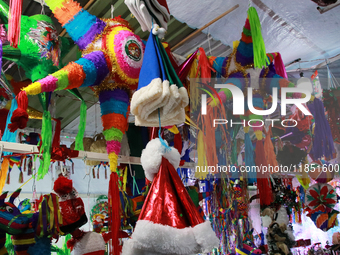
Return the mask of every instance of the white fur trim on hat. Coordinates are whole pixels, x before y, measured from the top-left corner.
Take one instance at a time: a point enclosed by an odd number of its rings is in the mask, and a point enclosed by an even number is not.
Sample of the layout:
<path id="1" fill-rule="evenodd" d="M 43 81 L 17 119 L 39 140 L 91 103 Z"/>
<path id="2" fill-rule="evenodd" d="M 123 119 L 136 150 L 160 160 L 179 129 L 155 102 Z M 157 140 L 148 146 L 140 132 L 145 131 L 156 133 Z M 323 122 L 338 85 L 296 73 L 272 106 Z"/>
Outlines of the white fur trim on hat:
<path id="1" fill-rule="evenodd" d="M 160 78 L 157 78 L 152 80 L 149 85 L 138 90 L 133 95 L 131 101 L 131 112 L 135 117 L 135 125 L 140 126 L 153 127 L 159 125 L 159 118 L 160 118 L 162 126 L 166 126 L 180 124 L 185 121 L 185 108 L 189 103 L 188 93 L 185 87 L 178 88 L 175 84 L 170 85 L 169 81 L 166 80 L 162 82 Z"/>
<path id="2" fill-rule="evenodd" d="M 85 255 L 89 253 L 97 252 L 101 251 L 105 252 L 105 242 L 101 234 L 99 234 L 95 232 L 87 232 L 80 241 L 75 243 L 74 250 L 74 254 L 77 255 Z"/>
<path id="3" fill-rule="evenodd" d="M 219 246 L 219 240 L 216 236 L 215 232 L 212 229 L 209 221 L 207 221 L 194 227 L 189 227 L 182 229 L 180 229 L 143 220 L 139 220 L 137 223 L 131 239 L 125 242 L 123 246 L 122 255 L 140 255 L 149 254 L 186 255 L 211 252 L 214 248 Z"/>
<path id="4" fill-rule="evenodd" d="M 158 172 L 162 161 L 162 157 L 165 157 L 174 167 L 176 170 L 179 166 L 181 157 L 178 151 L 178 150 L 173 147 L 172 146 L 170 151 L 166 151 L 159 138 L 156 138 L 152 140 L 146 145 L 146 147 L 142 152 L 141 159 L 141 163 L 143 168 L 145 172 L 145 175 L 148 180 L 152 181 L 154 177 Z M 165 143 L 167 144 L 166 140 Z"/>

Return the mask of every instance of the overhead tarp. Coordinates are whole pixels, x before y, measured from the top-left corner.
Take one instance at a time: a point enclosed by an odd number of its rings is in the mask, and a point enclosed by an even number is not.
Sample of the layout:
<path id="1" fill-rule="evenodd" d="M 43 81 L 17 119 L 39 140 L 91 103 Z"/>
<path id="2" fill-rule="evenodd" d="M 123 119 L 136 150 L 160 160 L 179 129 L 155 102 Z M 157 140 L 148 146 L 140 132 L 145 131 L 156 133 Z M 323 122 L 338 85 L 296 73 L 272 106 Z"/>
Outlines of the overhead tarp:
<path id="1" fill-rule="evenodd" d="M 334 56 L 340 54 L 340 6 L 334 8 L 322 14 L 317 10 L 317 4 L 309 0 L 254 0 L 250 1 L 240 0 L 213 0 L 209 1 L 205 0 L 167 0 L 171 14 L 180 21 L 185 23 L 194 28 L 200 28 L 232 7 L 239 3 L 240 7 L 207 28 L 202 32 L 211 34 L 214 39 L 219 40 L 224 44 L 232 46 L 233 41 L 239 40 L 247 15 L 247 11 L 249 3 L 257 9 L 262 26 L 262 32 L 266 47 L 267 53 L 274 52 L 280 52 L 286 65 L 299 58 L 303 61 L 312 61 L 300 64 L 301 68 L 309 68 L 323 62 L 323 60 Z M 287 70 L 299 68 L 298 64 L 288 66 Z"/>

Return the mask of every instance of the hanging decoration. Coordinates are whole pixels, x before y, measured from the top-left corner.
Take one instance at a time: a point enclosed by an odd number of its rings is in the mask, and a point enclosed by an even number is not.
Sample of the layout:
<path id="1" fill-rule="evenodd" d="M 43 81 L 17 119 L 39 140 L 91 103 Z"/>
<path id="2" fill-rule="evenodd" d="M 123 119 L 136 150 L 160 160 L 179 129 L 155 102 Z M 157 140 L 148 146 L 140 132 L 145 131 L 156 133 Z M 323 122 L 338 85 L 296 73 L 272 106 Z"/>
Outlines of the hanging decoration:
<path id="1" fill-rule="evenodd" d="M 130 239 L 124 243 L 122 255 L 135 254 L 142 251 L 157 254 L 169 253 L 176 254 L 189 254 L 201 252 L 210 252 L 214 247 L 218 246 L 218 241 L 212 229 L 209 221 L 205 222 L 197 210 L 175 169 L 179 166 L 180 156 L 177 149 L 164 147 L 158 137 L 150 141 L 143 152 L 141 158 L 142 165 L 148 180 L 152 181 L 149 193 L 147 197 L 133 233 Z M 177 198 L 174 200 L 166 200 L 169 194 Z M 144 244 L 141 250 L 140 244 Z M 165 204 L 163 199 L 168 201 Z M 169 212 L 165 214 L 162 212 Z"/>
<path id="2" fill-rule="evenodd" d="M 96 203 L 91 210 L 91 214 L 90 216 L 93 226 L 93 230 L 98 233 L 107 232 L 108 230 L 108 212 L 109 214 L 108 200 L 107 196 L 101 195 L 103 196 L 99 196 L 96 200 Z"/>
<path id="3" fill-rule="evenodd" d="M 9 12 L 10 10 L 9 21 L 9 28 L 8 39 L 11 44 L 14 48 L 17 48 L 19 43 L 20 37 L 21 18 L 22 8 L 22 4 L 23 0 L 10 0 L 10 5 Z"/>

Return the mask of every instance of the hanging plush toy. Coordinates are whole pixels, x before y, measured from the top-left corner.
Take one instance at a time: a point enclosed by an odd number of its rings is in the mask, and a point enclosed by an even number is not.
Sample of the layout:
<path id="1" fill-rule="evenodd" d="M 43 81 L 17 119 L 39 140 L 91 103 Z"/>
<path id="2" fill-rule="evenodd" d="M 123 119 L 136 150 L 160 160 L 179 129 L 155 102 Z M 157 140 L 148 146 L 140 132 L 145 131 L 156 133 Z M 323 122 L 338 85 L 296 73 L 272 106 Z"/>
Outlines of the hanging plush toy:
<path id="1" fill-rule="evenodd" d="M 54 185 L 54 191 L 58 194 L 59 198 L 59 202 L 61 213 L 63 219 L 63 223 L 60 228 L 62 232 L 66 234 L 71 233 L 75 230 L 87 223 L 87 217 L 85 213 L 84 204 L 82 200 L 78 195 L 77 191 L 74 188 L 71 180 L 61 175 L 55 180 Z"/>

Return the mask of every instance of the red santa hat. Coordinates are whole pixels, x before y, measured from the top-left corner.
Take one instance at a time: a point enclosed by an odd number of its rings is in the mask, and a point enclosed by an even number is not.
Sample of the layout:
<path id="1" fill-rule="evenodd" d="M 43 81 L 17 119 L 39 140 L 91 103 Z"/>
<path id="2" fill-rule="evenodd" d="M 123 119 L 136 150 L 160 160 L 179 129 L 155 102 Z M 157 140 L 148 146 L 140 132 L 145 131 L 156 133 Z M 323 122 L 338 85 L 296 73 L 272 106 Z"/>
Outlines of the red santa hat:
<path id="1" fill-rule="evenodd" d="M 173 148 L 169 151 L 162 145 L 160 139 L 157 138 L 149 142 L 142 154 L 141 159 L 143 168 L 148 179 L 153 181 L 135 228 L 131 238 L 124 243 L 123 248 L 122 255 L 143 255 L 178 254 L 185 255 L 211 252 L 214 247 L 218 247 L 219 241 L 212 229 L 209 221 L 205 221 L 196 208 L 181 180 L 176 170 L 179 164 L 180 156 L 177 150 Z M 158 173 L 154 172 L 157 167 Z"/>

